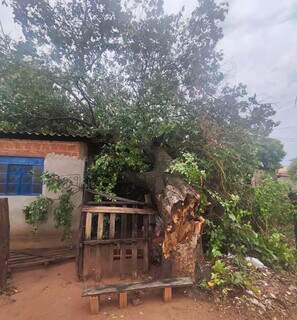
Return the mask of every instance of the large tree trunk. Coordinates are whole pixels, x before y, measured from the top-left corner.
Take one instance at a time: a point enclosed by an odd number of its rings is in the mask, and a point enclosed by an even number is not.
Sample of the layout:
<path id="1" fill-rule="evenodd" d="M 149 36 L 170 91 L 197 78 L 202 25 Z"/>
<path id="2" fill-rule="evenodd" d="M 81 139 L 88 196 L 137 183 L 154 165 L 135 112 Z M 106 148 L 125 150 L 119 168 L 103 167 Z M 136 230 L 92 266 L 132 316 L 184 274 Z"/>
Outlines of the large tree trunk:
<path id="1" fill-rule="evenodd" d="M 162 147 L 153 147 L 154 161 L 154 168 L 152 172 L 137 175 L 133 177 L 133 181 L 140 184 L 148 189 L 162 219 L 164 230 L 163 253 L 165 259 L 170 259 L 172 266 L 172 274 L 175 276 L 190 276 L 194 278 L 199 255 L 200 256 L 201 246 L 197 246 L 200 235 L 201 225 L 205 221 L 202 219 L 195 219 L 194 213 L 199 204 L 200 197 L 197 191 L 189 185 L 180 177 L 167 173 L 166 171 L 172 159 Z"/>

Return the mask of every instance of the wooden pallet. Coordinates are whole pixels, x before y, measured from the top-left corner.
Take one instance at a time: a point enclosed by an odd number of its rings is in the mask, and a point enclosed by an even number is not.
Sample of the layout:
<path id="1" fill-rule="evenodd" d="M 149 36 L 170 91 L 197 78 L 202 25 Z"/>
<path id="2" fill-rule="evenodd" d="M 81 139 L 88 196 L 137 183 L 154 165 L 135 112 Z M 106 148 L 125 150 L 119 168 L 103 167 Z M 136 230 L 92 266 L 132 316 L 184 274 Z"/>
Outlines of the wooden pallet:
<path id="1" fill-rule="evenodd" d="M 131 208 L 127 205 L 119 206 L 83 206 L 79 232 L 80 236 L 78 248 L 77 269 L 79 279 L 88 279 L 93 278 L 97 281 L 104 277 L 119 276 L 122 278 L 129 275 L 135 278 L 140 274 L 148 272 L 149 266 L 149 254 L 150 234 L 149 230 L 150 220 L 155 213 L 154 209 L 148 208 L 141 208 L 133 204 Z"/>
<path id="2" fill-rule="evenodd" d="M 8 262 L 9 269 L 10 271 L 32 267 L 51 264 L 56 263 L 75 258 L 75 252 L 73 248 L 64 247 L 62 248 L 57 248 L 35 249 L 13 250 L 10 251 Z"/>

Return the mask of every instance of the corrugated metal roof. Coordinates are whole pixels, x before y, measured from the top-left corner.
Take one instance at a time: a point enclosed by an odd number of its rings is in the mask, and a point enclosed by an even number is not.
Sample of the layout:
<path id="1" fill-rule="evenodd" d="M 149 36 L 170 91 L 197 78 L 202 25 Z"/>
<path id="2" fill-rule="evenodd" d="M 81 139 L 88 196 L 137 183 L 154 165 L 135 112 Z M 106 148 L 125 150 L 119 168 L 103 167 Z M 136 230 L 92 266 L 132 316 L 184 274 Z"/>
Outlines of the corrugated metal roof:
<path id="1" fill-rule="evenodd" d="M 10 130 L 0 129 L 0 138 L 9 138 L 7 137 L 23 138 L 48 139 L 55 140 L 53 139 L 64 140 L 91 140 L 93 137 L 89 135 L 83 134 L 70 134 L 50 133 L 32 132 L 26 131 Z"/>

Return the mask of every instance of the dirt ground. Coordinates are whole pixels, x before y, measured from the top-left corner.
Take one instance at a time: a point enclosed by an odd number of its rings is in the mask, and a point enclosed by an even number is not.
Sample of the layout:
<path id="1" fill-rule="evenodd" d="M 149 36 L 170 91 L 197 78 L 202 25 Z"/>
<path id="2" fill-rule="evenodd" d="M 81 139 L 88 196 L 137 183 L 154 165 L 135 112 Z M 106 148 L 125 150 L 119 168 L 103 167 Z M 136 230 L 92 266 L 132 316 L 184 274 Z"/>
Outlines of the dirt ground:
<path id="1" fill-rule="evenodd" d="M 116 300 L 105 298 L 101 305 L 101 309 L 99 315 L 91 315 L 87 299 L 80 297 L 85 284 L 77 281 L 75 273 L 75 264 L 71 262 L 69 263 L 38 269 L 13 273 L 11 284 L 17 289 L 16 295 L 8 296 L 0 295 L 0 320 L 50 320 L 61 319 L 65 320 L 112 319 L 147 320 L 190 320 L 194 319 L 205 320 L 229 319 L 234 320 L 246 319 L 245 317 L 241 317 L 236 313 L 229 310 L 221 310 L 212 303 L 205 301 L 197 301 L 200 299 L 190 297 L 182 290 L 174 291 L 172 303 L 164 303 L 161 298 L 161 294 L 160 290 L 154 291 L 142 298 L 143 304 L 134 307 L 130 302 L 127 309 L 119 309 Z"/>

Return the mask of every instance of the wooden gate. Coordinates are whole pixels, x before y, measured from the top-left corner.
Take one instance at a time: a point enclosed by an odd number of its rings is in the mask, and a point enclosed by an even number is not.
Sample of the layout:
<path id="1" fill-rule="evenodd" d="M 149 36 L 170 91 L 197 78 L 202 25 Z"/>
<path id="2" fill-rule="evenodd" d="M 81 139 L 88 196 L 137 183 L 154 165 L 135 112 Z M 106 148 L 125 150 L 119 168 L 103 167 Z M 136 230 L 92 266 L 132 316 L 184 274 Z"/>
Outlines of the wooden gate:
<path id="1" fill-rule="evenodd" d="M 8 268 L 9 247 L 10 229 L 9 217 L 8 200 L 7 198 L 2 198 L 4 199 L 0 199 L 0 295 L 2 290 L 6 289 L 7 274 Z"/>
<path id="2" fill-rule="evenodd" d="M 144 273 L 148 271 L 149 265 L 149 225 L 150 217 L 156 212 L 148 208 L 131 207 L 123 206 L 118 207 L 114 206 L 84 206 L 82 210 L 80 233 L 80 241 L 78 253 L 77 265 L 78 275 L 80 279 L 95 278 L 98 282 L 102 277 L 119 276 L 124 277 L 128 275 L 136 278 L 138 273 Z"/>

